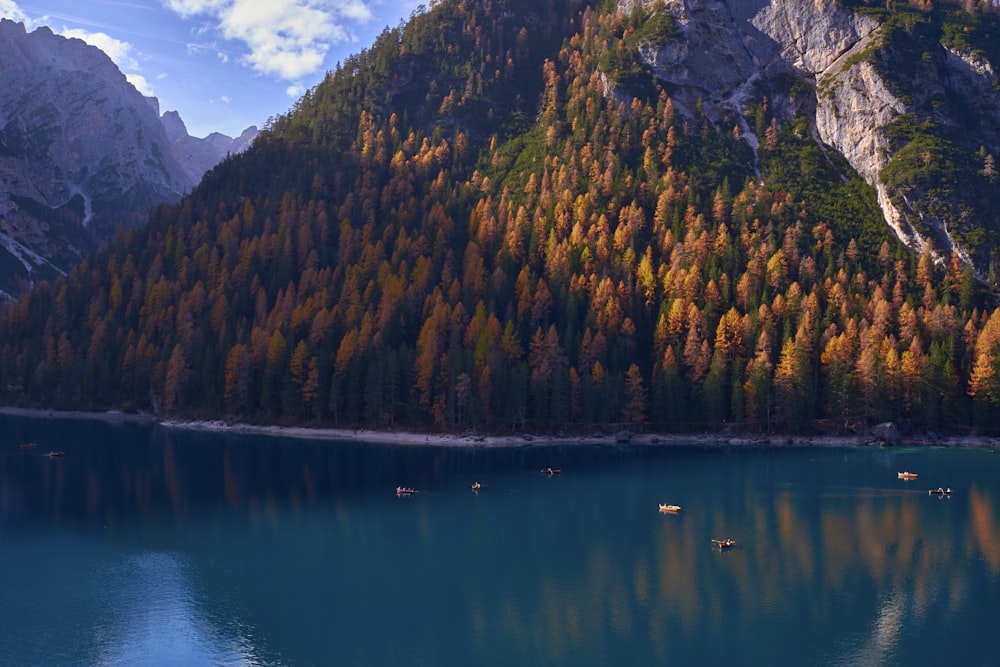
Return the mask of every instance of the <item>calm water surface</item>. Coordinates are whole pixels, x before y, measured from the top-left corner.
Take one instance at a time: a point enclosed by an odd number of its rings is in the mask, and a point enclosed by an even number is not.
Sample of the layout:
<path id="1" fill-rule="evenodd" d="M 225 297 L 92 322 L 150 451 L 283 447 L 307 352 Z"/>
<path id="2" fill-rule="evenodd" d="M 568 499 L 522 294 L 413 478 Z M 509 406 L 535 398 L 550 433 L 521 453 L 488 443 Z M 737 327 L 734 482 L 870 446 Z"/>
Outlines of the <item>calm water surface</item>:
<path id="1" fill-rule="evenodd" d="M 536 444 L 504 449 L 410 448 L 173 431 L 152 426 L 0 416 L 0 665 L 614 665 L 813 664 L 832 665 L 995 664 L 1000 645 L 1000 454 L 990 451 L 924 449 L 749 449 L 548 447 Z M 721 554 L 710 539 L 732 536 L 740 545 Z M 954 487 L 952 498 L 928 497 L 928 487 Z M 683 505 L 680 515 L 658 514 L 659 502 Z M 395 485 L 416 486 L 418 496 L 396 498 Z M 920 472 L 915 483 L 896 479 L 900 469 Z M 537 472 L 550 464 L 564 471 L 551 479 Z M 43 457 L 50 448 L 66 451 L 64 460 Z M 36 451 L 21 451 L 21 440 L 38 442 Z"/>

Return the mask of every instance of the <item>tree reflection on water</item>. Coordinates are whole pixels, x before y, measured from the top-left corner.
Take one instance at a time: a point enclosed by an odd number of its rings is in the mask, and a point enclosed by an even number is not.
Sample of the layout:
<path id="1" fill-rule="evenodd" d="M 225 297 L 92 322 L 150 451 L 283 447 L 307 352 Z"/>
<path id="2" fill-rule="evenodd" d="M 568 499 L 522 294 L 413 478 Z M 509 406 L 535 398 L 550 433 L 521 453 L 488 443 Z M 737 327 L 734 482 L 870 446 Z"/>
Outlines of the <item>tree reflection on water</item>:
<path id="1" fill-rule="evenodd" d="M 790 661 L 810 650 L 810 662 L 873 664 L 934 655 L 935 627 L 952 629 L 995 601 L 1000 578 L 1000 531 L 993 459 L 971 452 L 916 452 L 917 461 L 946 477 L 957 490 L 952 497 L 929 496 L 924 487 L 895 479 L 895 454 L 870 451 L 655 450 L 532 446 L 504 449 L 406 448 L 133 427 L 126 429 L 48 425 L 67 455 L 62 461 L 7 449 L 0 456 L 0 526 L 57 525 L 87 533 L 97 525 L 109 536 L 128 534 L 123 526 L 159 526 L 155 543 L 184 552 L 192 581 L 198 616 L 271 642 L 254 648 L 282 663 L 308 664 L 311 640 L 363 645 L 355 662 L 377 663 L 409 657 L 431 664 L 449 664 L 490 654 L 495 664 L 561 663 L 724 662 L 734 649 L 753 647 L 760 659 Z M 536 473 L 542 466 L 560 464 L 565 474 L 549 479 Z M 398 485 L 418 487 L 420 495 L 401 499 L 391 492 Z M 682 503 L 679 515 L 660 514 L 657 502 Z M 710 539 L 735 538 L 738 546 L 720 553 Z M 467 490 L 473 478 L 487 481 L 478 495 Z M 228 600 L 224 607 L 207 609 L 215 598 Z"/>

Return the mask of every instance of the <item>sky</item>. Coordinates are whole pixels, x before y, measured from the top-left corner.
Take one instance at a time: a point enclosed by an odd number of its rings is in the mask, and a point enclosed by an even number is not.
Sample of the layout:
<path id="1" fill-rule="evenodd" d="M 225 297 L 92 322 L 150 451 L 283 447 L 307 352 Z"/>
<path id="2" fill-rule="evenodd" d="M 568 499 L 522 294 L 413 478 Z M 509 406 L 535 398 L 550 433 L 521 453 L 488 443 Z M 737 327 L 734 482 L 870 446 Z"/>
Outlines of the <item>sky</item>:
<path id="1" fill-rule="evenodd" d="M 140 92 L 158 97 L 161 111 L 177 110 L 192 136 L 203 137 L 214 131 L 235 137 L 252 124 L 262 128 L 270 117 L 286 113 L 305 91 L 315 86 L 337 63 L 371 45 L 386 26 L 394 26 L 406 19 L 423 3 L 417 0 L 0 0 L 0 17 L 23 22 L 29 32 L 45 25 L 57 34 L 81 39 L 105 51 Z"/>

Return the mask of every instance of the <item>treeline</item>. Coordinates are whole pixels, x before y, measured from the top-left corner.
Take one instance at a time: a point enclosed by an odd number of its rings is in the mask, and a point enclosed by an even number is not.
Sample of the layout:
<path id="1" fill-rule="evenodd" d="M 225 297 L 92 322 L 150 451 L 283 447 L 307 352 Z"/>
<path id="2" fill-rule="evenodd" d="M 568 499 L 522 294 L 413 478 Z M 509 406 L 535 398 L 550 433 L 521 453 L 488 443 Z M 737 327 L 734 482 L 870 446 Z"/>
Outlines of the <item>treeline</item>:
<path id="1" fill-rule="evenodd" d="M 572 431 L 614 425 L 677 431 L 737 425 L 748 430 L 803 430 L 823 419 L 838 427 L 874 420 L 906 420 L 923 429 L 998 427 L 1000 316 L 956 256 L 936 265 L 930 250 L 917 257 L 895 242 L 879 216 L 872 191 L 857 179 L 843 181 L 842 171 L 792 125 L 782 126 L 761 98 L 750 121 L 761 131 L 760 180 L 736 118 L 713 124 L 706 116 L 683 117 L 655 84 L 648 96 L 614 95 L 599 66 L 609 53 L 634 48 L 635 18 L 566 2 L 464 2 L 442 2 L 347 62 L 268 129 L 250 151 L 219 166 L 181 206 L 158 208 L 142 231 L 121 233 L 109 250 L 53 284 L 42 284 L 8 311 L 0 324 L 0 391 L 7 402 L 68 408 L 150 410 L 163 414 L 271 422 L 444 429 Z"/>

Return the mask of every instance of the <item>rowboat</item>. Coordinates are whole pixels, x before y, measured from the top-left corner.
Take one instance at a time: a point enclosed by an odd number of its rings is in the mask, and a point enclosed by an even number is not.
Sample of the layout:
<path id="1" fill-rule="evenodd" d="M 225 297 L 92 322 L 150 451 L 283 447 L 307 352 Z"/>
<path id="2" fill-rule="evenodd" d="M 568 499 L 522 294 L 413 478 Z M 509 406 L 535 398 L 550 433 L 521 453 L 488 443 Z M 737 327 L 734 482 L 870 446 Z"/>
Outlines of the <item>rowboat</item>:
<path id="1" fill-rule="evenodd" d="M 30 442 L 21 442 L 19 446 L 21 450 L 29 449 L 33 449 L 36 447 L 36 443 Z"/>
<path id="2" fill-rule="evenodd" d="M 936 489 L 932 489 L 928 491 L 928 495 L 951 495 L 952 491 L 950 487 L 944 488 L 939 487 Z"/>
<path id="3" fill-rule="evenodd" d="M 471 485 L 471 487 L 473 491 L 477 491 L 481 489 L 481 484 L 477 481 Z"/>
<path id="4" fill-rule="evenodd" d="M 540 471 L 542 475 L 543 474 L 551 476 L 552 475 L 556 475 L 561 473 L 561 469 L 554 469 L 550 467 L 546 467 L 548 468 L 544 468 Z"/>
<path id="5" fill-rule="evenodd" d="M 669 505 L 661 503 L 659 506 L 659 512 L 664 513 L 676 513 L 681 510 L 681 506 L 673 505 Z"/>
<path id="6" fill-rule="evenodd" d="M 403 487 L 397 486 L 396 491 L 397 496 L 409 495 L 413 495 L 419 492 L 415 489 L 407 487 Z"/>
<path id="7" fill-rule="evenodd" d="M 53 450 L 55 451 L 50 451 L 45 455 L 51 458 L 64 458 L 65 454 L 61 451 Z"/>
<path id="8" fill-rule="evenodd" d="M 912 480 L 917 479 L 919 475 L 916 473 L 906 471 L 902 472 L 897 472 L 898 479 L 908 480 Z"/>
<path id="9" fill-rule="evenodd" d="M 729 538 L 721 540 L 712 539 L 711 541 L 717 545 L 720 550 L 723 550 L 735 546 L 736 544 L 735 540 Z"/>

